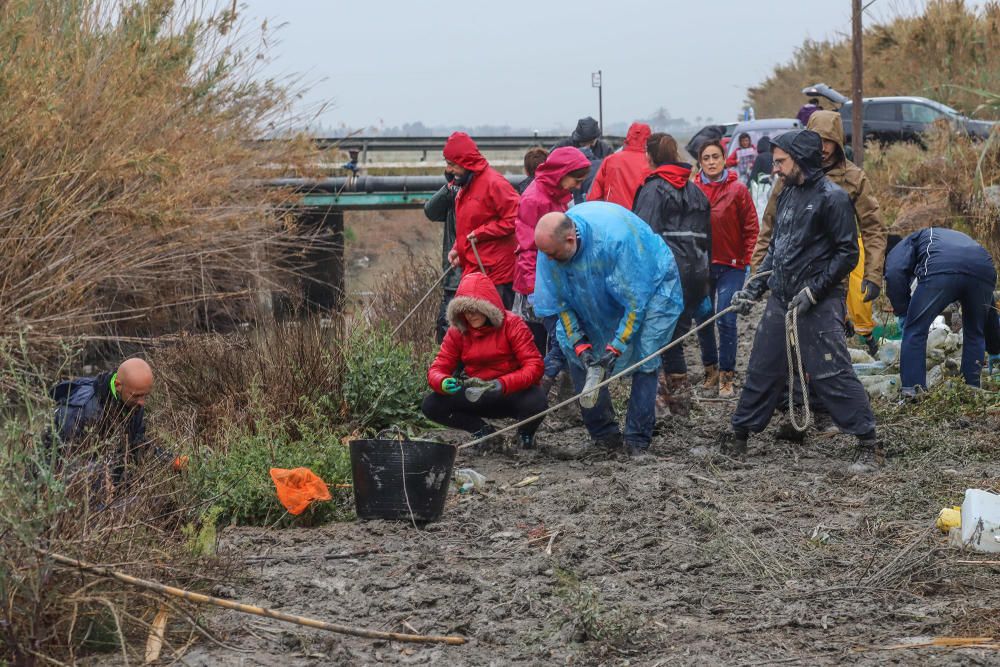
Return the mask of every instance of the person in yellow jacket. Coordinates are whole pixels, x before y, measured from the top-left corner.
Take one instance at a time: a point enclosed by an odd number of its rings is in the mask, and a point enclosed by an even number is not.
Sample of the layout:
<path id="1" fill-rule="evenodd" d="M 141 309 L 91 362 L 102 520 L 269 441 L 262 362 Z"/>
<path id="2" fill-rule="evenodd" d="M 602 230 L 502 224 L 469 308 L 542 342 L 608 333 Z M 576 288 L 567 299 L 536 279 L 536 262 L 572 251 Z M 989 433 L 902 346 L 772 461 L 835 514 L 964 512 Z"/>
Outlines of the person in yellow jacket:
<path id="1" fill-rule="evenodd" d="M 877 351 L 877 342 L 872 335 L 874 324 L 872 313 L 872 303 L 881 293 L 885 252 L 887 240 L 887 229 L 882 219 L 880 208 L 864 171 L 846 158 L 842 120 L 838 112 L 820 110 L 810 116 L 807 128 L 820 134 L 823 144 L 823 170 L 828 178 L 847 192 L 854 206 L 859 230 L 860 257 L 857 265 L 850 275 L 846 300 L 848 318 L 872 355 Z M 774 223 L 777 197 L 783 188 L 780 179 L 772 191 L 762 221 L 751 263 L 755 270 L 764 259 L 771 239 Z"/>

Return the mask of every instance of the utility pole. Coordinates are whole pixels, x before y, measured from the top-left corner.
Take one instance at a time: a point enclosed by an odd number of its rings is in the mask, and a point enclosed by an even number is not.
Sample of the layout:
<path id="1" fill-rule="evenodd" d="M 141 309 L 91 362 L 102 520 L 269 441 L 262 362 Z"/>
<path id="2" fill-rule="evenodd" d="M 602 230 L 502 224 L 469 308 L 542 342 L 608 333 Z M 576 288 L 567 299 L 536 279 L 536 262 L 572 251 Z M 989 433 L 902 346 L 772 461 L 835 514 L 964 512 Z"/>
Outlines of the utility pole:
<path id="1" fill-rule="evenodd" d="M 852 88 L 852 140 L 853 162 L 863 169 L 864 149 L 863 104 L 863 80 L 862 9 L 861 0 L 852 0 L 852 53 L 853 57 Z"/>
<path id="2" fill-rule="evenodd" d="M 599 118 L 599 126 L 603 134 L 603 113 L 602 90 L 602 71 L 598 70 L 596 73 L 592 73 L 592 87 L 598 88 Z"/>

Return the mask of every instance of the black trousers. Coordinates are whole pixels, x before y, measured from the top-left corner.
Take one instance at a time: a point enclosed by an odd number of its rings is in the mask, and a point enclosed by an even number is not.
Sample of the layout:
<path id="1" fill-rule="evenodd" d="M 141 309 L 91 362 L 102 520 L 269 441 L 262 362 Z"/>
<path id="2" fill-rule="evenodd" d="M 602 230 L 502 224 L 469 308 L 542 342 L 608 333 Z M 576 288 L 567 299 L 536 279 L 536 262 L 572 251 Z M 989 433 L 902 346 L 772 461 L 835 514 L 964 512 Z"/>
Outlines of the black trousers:
<path id="1" fill-rule="evenodd" d="M 835 290 L 798 319 L 798 334 L 802 345 L 801 356 L 811 393 L 829 413 L 834 423 L 845 433 L 864 436 L 874 430 L 875 422 L 866 391 L 854 373 L 848 350 L 844 325 L 846 310 L 843 290 Z M 744 384 L 737 407 L 732 417 L 732 427 L 758 433 L 765 429 L 783 396 L 787 400 L 788 368 L 785 345 L 785 305 L 772 295 L 768 299 L 765 311 L 757 330 Z"/>
<path id="2" fill-rule="evenodd" d="M 487 425 L 483 418 L 513 418 L 519 422 L 543 411 L 548 407 L 546 397 L 539 386 L 535 385 L 525 390 L 493 399 L 483 396 L 476 404 L 465 399 L 464 390 L 452 395 L 443 395 L 433 392 L 424 397 L 421 408 L 424 415 L 430 420 L 448 427 L 473 433 Z M 519 432 L 533 435 L 544 418 L 543 417 L 522 426 Z"/>

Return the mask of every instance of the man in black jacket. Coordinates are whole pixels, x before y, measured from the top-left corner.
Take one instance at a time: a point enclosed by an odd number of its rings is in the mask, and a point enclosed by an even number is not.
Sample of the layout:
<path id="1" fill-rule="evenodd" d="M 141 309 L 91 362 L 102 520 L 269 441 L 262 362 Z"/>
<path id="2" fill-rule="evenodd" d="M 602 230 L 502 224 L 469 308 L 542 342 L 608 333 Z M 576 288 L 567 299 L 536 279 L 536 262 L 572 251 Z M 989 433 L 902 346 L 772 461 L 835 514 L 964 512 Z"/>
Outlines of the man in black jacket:
<path id="1" fill-rule="evenodd" d="M 460 269 L 452 266 L 448 258 L 448 254 L 455 244 L 456 236 L 455 197 L 460 187 L 452 183 L 453 175 L 446 172 L 445 176 L 447 183 L 425 203 L 424 208 L 425 215 L 431 222 L 443 222 L 442 264 L 442 271 L 449 271 L 448 275 L 443 279 L 443 291 L 436 324 L 436 338 L 439 345 L 443 340 L 444 336 L 450 326 L 446 313 L 448 305 L 454 297 L 460 281 L 462 273 Z"/>
<path id="2" fill-rule="evenodd" d="M 102 470 L 92 469 L 115 486 L 122 482 L 127 464 L 139 461 L 150 453 L 164 460 L 167 455 L 151 444 L 146 437 L 144 418 L 144 405 L 153 385 L 153 373 L 146 362 L 135 357 L 124 361 L 116 371 L 61 382 L 49 391 L 56 404 L 53 427 L 47 438 L 50 446 L 58 447 L 59 465 L 76 448 L 89 456 L 96 455 Z M 181 457 L 173 461 L 174 470 L 184 468 L 187 459 Z"/>
<path id="3" fill-rule="evenodd" d="M 607 141 L 602 139 L 602 130 L 596 119 L 589 117 L 579 119 L 576 127 L 571 136 L 556 143 L 549 151 L 560 147 L 571 146 L 581 149 L 585 147 L 591 148 L 595 160 L 602 160 L 615 151 Z M 592 168 L 592 173 L 597 173 Z"/>
<path id="4" fill-rule="evenodd" d="M 774 233 L 758 276 L 732 298 L 743 314 L 770 289 L 765 311 L 758 327 L 739 404 L 732 418 L 732 454 L 745 455 L 749 433 L 763 432 L 787 387 L 786 312 L 796 310 L 801 361 L 811 388 L 841 431 L 858 436 L 858 449 L 854 469 L 861 472 L 881 463 L 884 456 L 876 437 L 874 417 L 865 390 L 854 373 L 846 342 L 844 280 L 857 263 L 859 252 L 854 211 L 848 194 L 829 180 L 822 171 L 822 140 L 816 132 L 796 129 L 771 140 L 775 173 L 783 180 L 784 188 L 778 199 Z"/>

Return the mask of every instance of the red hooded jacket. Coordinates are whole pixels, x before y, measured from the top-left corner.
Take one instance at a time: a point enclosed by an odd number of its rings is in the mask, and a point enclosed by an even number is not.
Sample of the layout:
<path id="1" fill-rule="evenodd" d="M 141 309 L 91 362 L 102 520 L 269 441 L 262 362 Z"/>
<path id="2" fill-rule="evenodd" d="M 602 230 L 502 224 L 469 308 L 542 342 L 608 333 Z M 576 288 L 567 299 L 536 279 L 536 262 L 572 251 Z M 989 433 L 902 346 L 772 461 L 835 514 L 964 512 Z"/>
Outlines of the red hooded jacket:
<path id="1" fill-rule="evenodd" d="M 499 294 L 491 281 L 478 271 L 464 274 L 454 297 L 448 306 L 447 315 L 450 325 L 439 351 L 428 371 L 428 383 L 435 392 L 444 393 L 441 388 L 442 382 L 452 376 L 460 363 L 464 365 L 464 371 L 468 376 L 486 380 L 499 379 L 505 395 L 522 391 L 538 383 L 544 372 L 544 362 L 535 345 L 532 333 L 520 317 L 504 309 Z M 487 323 L 476 329 L 469 327 L 464 315 L 471 310 L 486 315 Z"/>
<path id="2" fill-rule="evenodd" d="M 697 186 L 704 192 L 710 203 L 712 234 L 712 263 L 741 269 L 749 265 L 755 247 L 759 229 L 756 210 L 748 189 L 738 179 L 736 169 L 728 169 L 726 178 L 719 182 L 705 182 L 701 173 L 695 180 Z"/>
<path id="3" fill-rule="evenodd" d="M 554 149 L 536 170 L 534 179 L 521 196 L 519 204 L 515 230 L 518 245 L 513 287 L 518 293 L 529 295 L 534 291 L 537 250 L 534 240 L 534 231 L 539 219 L 544 215 L 551 212 L 565 212 L 572 197 L 571 191 L 563 189 L 558 183 L 570 172 L 590 167 L 590 160 L 576 147 L 562 147 Z"/>
<path id="4" fill-rule="evenodd" d="M 612 154 L 603 160 L 587 196 L 588 201 L 600 200 L 615 203 L 631 209 L 637 190 L 643 183 L 650 170 L 646 149 L 646 143 L 652 131 L 647 124 L 637 122 L 632 124 L 628 130 L 622 151 Z"/>
<path id="5" fill-rule="evenodd" d="M 455 200 L 456 230 L 457 238 L 454 248 L 458 254 L 463 272 L 479 270 L 475 254 L 466 236 L 475 230 L 479 256 L 488 275 L 495 285 L 512 283 L 517 244 L 514 233 L 518 201 L 518 193 L 506 179 L 490 166 L 468 134 L 456 131 L 448 139 L 443 150 L 444 158 L 472 172 L 472 180 L 460 189 Z"/>

